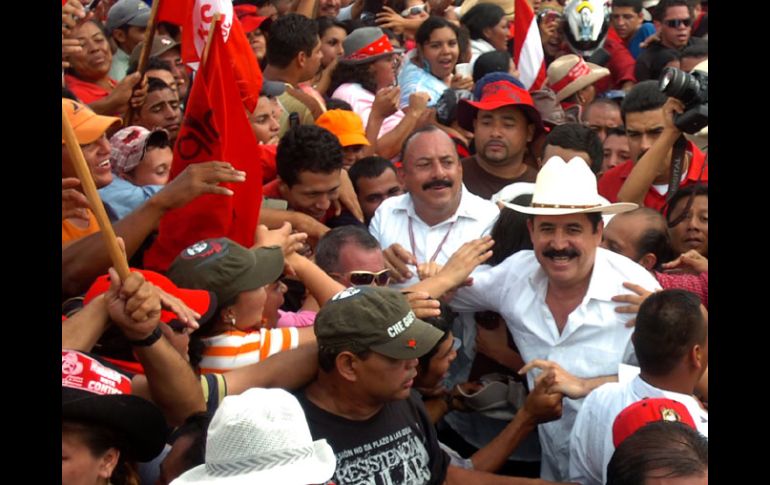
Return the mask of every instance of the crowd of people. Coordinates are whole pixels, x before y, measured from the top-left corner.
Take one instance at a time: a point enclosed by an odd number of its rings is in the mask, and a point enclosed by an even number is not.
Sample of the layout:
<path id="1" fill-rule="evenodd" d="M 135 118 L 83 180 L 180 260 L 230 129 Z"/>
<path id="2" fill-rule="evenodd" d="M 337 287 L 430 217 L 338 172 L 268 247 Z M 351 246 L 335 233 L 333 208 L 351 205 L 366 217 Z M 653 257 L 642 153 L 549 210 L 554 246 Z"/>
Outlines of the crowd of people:
<path id="1" fill-rule="evenodd" d="M 259 96 L 235 106 L 210 106 L 209 117 L 195 117 L 206 55 L 190 66 L 185 26 L 154 18 L 159 5 L 143 0 L 62 0 L 62 29 L 62 160 L 62 484 L 115 485 L 220 483 L 351 484 L 650 484 L 673 478 L 708 484 L 708 1 L 698 0 L 222 0 L 210 3 L 224 13 L 230 37 L 261 73 Z M 190 159 L 190 131 L 249 148 L 250 164 L 218 156 Z M 225 109 L 248 129 L 229 141 L 216 112 Z M 250 199 L 259 210 L 254 227 L 235 204 Z M 198 0 L 159 0 L 197 12 Z M 226 225 L 211 226 L 214 210 L 232 217 Z M 80 179 L 76 165 L 83 159 L 93 182 Z M 515 17 L 533 18 L 529 32 Z"/>

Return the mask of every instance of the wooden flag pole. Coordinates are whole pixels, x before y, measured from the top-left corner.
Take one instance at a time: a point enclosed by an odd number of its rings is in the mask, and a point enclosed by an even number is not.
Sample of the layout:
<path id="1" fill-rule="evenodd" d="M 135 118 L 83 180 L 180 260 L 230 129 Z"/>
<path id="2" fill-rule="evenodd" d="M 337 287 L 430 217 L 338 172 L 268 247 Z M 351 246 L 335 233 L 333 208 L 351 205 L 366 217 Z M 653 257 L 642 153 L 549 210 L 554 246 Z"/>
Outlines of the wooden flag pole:
<path id="1" fill-rule="evenodd" d="M 157 28 L 156 16 L 159 4 L 161 0 L 157 0 L 152 3 L 150 16 L 148 22 L 147 28 L 145 32 L 143 44 L 139 58 L 137 71 L 143 77 L 146 70 L 146 66 L 150 56 L 152 45 Z M 131 126 L 135 112 L 133 107 L 129 105 L 124 122 L 124 126 Z M 139 82 L 141 83 L 141 77 Z"/>
<path id="2" fill-rule="evenodd" d="M 213 19 L 210 24 L 210 28 L 208 34 L 206 43 L 204 47 L 204 50 L 199 67 L 199 71 L 203 67 L 208 57 L 208 55 L 213 38 L 214 31 L 217 24 L 221 18 L 221 14 L 218 12 L 213 15 Z"/>
<path id="3" fill-rule="evenodd" d="M 105 241 L 113 266 L 117 271 L 121 279 L 125 280 L 129 275 L 130 270 L 124 254 L 118 244 L 113 228 L 105 210 L 73 129 L 64 110 L 62 110 L 62 132 L 71 161 L 83 188 L 86 196 L 95 215 Z"/>

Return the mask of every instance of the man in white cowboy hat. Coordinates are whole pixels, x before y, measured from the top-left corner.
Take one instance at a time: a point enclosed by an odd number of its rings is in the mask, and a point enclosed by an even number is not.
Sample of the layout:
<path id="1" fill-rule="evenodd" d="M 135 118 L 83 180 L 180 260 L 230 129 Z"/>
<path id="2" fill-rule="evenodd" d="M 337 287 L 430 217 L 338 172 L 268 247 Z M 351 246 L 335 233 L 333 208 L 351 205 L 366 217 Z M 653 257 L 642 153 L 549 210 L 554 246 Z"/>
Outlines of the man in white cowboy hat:
<path id="1" fill-rule="evenodd" d="M 582 57 L 575 54 L 567 54 L 556 59 L 550 64 L 547 70 L 547 86 L 555 91 L 557 100 L 562 103 L 565 110 L 577 105 L 584 109 L 596 96 L 596 90 L 593 83 L 611 74 L 608 69 L 592 63 L 585 62 Z"/>
<path id="2" fill-rule="evenodd" d="M 637 263 L 599 247 L 603 230 L 602 214 L 619 213 L 634 209 L 636 204 L 610 204 L 600 198 L 596 190 L 596 178 L 584 160 L 576 157 L 567 162 L 556 156 L 545 163 L 538 175 L 531 206 L 526 207 L 503 202 L 511 209 L 530 215 L 528 226 L 534 249 L 520 251 L 494 267 L 483 265 L 472 273 L 473 286 L 460 288 L 450 304 L 457 311 L 494 310 L 503 316 L 526 363 L 519 373 L 526 373 L 530 388 L 538 381 L 542 371 L 556 372 L 556 384 L 550 389 L 566 394 L 562 418 L 539 426 L 542 455 L 541 477 L 548 479 L 566 479 L 569 459 L 569 434 L 583 397 L 601 384 L 615 380 L 619 363 L 633 361 L 633 348 L 629 342 L 633 330 L 625 325 L 632 315 L 618 313 L 612 297 L 629 291 L 623 287 L 623 282 L 633 282 L 648 290 L 661 288 L 654 278 Z M 458 281 L 445 281 L 439 275 L 413 289 L 429 291 L 434 297 L 457 285 Z"/>
<path id="3" fill-rule="evenodd" d="M 313 441 L 303 411 L 295 397 L 281 389 L 269 389 L 253 388 L 240 395 L 225 397 L 210 423 L 206 444 L 205 463 L 189 470 L 170 483 L 175 485 L 198 484 L 229 484 L 278 483 L 286 485 L 303 485 L 327 482 L 335 471 L 336 460 L 332 448 L 324 438 Z"/>

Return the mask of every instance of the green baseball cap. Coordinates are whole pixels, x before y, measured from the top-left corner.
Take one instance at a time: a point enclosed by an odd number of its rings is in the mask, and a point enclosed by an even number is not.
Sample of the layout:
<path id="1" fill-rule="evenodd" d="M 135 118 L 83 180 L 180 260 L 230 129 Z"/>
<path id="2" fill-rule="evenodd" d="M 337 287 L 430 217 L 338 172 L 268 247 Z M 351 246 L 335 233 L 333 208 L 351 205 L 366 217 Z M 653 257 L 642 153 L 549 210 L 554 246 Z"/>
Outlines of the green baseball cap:
<path id="1" fill-rule="evenodd" d="M 352 287 L 341 291 L 322 307 L 316 317 L 314 328 L 318 346 L 338 352 L 345 350 L 356 353 L 370 350 L 392 358 L 402 360 L 418 358 L 429 352 L 443 336 L 442 332 L 432 325 L 417 318 L 411 308 L 405 295 L 394 289 L 378 287 Z"/>
<path id="2" fill-rule="evenodd" d="M 190 289 L 204 289 L 215 293 L 220 307 L 231 304 L 241 292 L 253 290 L 274 282 L 283 273 L 284 261 L 282 249 L 277 246 L 263 247 L 248 249 L 227 238 L 219 238 L 200 241 L 182 250 L 172 263 L 166 276 L 179 286 Z"/>

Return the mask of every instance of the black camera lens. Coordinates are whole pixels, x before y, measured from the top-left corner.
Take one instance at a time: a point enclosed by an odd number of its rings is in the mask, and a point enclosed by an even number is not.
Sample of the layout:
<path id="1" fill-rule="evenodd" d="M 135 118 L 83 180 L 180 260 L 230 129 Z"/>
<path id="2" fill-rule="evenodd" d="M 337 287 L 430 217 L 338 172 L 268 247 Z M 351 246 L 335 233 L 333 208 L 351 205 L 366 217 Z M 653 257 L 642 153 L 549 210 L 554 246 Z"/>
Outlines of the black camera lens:
<path id="1" fill-rule="evenodd" d="M 702 95 L 702 87 L 698 78 L 686 72 L 676 68 L 670 67 L 665 67 L 659 80 L 659 88 L 665 95 L 681 100 L 687 109 L 695 105 L 703 102 Z"/>

